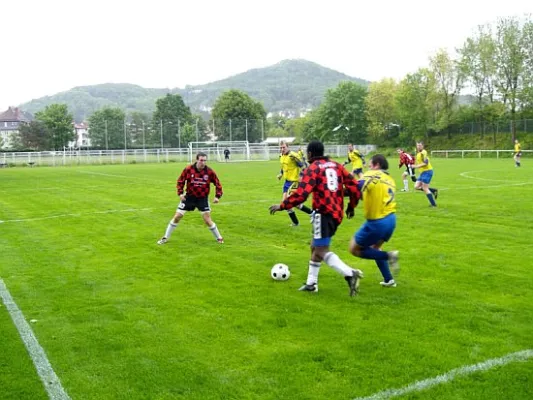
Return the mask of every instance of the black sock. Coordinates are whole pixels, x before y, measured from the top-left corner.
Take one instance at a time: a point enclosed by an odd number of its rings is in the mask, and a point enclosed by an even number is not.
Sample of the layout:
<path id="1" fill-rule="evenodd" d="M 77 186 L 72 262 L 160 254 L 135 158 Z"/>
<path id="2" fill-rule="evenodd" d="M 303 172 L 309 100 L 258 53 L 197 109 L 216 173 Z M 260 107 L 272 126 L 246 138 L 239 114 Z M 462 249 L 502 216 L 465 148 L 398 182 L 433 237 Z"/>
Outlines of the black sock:
<path id="1" fill-rule="evenodd" d="M 289 212 L 289 216 L 291 220 L 294 225 L 299 225 L 299 221 L 296 215 L 293 210 L 293 212 Z"/>
<path id="2" fill-rule="evenodd" d="M 438 190 L 434 188 L 429 188 L 430 192 L 433 194 Z"/>
<path id="3" fill-rule="evenodd" d="M 304 205 L 301 205 L 301 207 L 299 207 L 301 211 L 305 212 L 307 214 L 312 214 L 312 210 L 308 207 Z"/>

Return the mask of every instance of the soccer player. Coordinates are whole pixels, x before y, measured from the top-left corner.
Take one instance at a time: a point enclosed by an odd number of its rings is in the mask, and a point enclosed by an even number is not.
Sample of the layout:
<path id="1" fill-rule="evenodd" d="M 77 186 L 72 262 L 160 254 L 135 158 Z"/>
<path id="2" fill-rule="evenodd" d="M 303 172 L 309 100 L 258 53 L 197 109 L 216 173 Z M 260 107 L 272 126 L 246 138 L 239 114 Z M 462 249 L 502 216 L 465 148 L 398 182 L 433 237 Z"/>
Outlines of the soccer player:
<path id="1" fill-rule="evenodd" d="M 343 165 L 352 164 L 352 173 L 356 178 L 360 179 L 363 175 L 363 165 L 365 165 L 365 160 L 363 154 L 352 145 L 354 144 L 348 144 L 348 160 Z"/>
<path id="2" fill-rule="evenodd" d="M 304 164 L 302 160 L 296 152 L 290 150 L 287 143 L 284 141 L 280 141 L 280 158 L 281 168 L 280 172 L 277 176 L 278 180 L 285 178 L 285 183 L 284 181 L 282 200 L 285 200 L 297 187 L 301 168 L 303 168 Z M 299 226 L 299 220 L 292 208 L 287 210 L 287 211 L 292 222 L 291 226 Z M 298 208 L 308 214 L 312 214 L 312 210 L 308 207 L 302 204 L 300 204 Z"/>
<path id="3" fill-rule="evenodd" d="M 305 201 L 312 192 L 313 196 L 313 239 L 311 245 L 311 255 L 306 283 L 298 290 L 303 291 L 318 292 L 318 278 L 321 262 L 323 261 L 343 276 L 350 289 L 350 297 L 358 293 L 359 281 L 363 276 L 362 271 L 350 268 L 329 248 L 333 237 L 343 218 L 344 192 L 345 188 L 350 194 L 350 202 L 347 208 L 346 213 L 348 218 L 353 217 L 355 208 L 360 197 L 360 192 L 352 175 L 340 164 L 324 156 L 324 145 L 318 141 L 312 141 L 308 144 L 307 152 L 310 165 L 304 172 L 297 189 L 293 194 L 285 199 L 278 205 L 272 205 L 269 209 L 272 214 L 281 210 L 289 210 Z"/>
<path id="4" fill-rule="evenodd" d="M 438 189 L 428 187 L 433 175 L 433 168 L 428 157 L 427 152 L 424 148 L 424 142 L 417 142 L 417 151 L 415 164 L 412 168 L 418 168 L 420 172 L 419 176 L 415 184 L 415 189 L 424 191 L 430 203 L 430 207 L 437 207 L 436 200 L 438 196 Z"/>
<path id="5" fill-rule="evenodd" d="M 400 147 L 397 151 L 399 155 L 399 168 L 405 165 L 406 169 L 402 174 L 402 178 L 404 187 L 401 191 L 409 192 L 408 178 L 406 177 L 410 176 L 412 181 L 416 183 L 416 178 L 413 167 L 415 160 L 409 153 L 405 152 Z"/>
<path id="6" fill-rule="evenodd" d="M 228 162 L 230 158 L 230 151 L 227 147 L 224 151 L 224 154 L 225 162 Z"/>
<path id="7" fill-rule="evenodd" d="M 172 233 L 187 211 L 193 211 L 196 207 L 201 213 L 204 221 L 218 243 L 225 243 L 216 225 L 211 218 L 211 210 L 208 199 L 210 191 L 210 185 L 214 184 L 216 191 L 213 203 L 218 203 L 223 193 L 221 184 L 214 170 L 206 165 L 207 155 L 200 151 L 196 156 L 196 162 L 186 167 L 182 172 L 177 181 L 177 194 L 180 198 L 180 202 L 174 216 L 170 221 L 163 237 L 157 243 L 160 245 L 167 243 Z M 184 194 L 184 187 L 186 183 L 186 190 Z"/>
<path id="8" fill-rule="evenodd" d="M 521 165 L 521 145 L 518 140 L 518 139 L 515 140 L 514 149 L 514 155 L 515 167 L 520 167 Z"/>
<path id="9" fill-rule="evenodd" d="M 301 146 L 298 149 L 298 155 L 302 161 L 303 163 L 303 168 L 307 168 L 308 166 L 308 162 L 307 164 L 306 158 Z"/>
<path id="10" fill-rule="evenodd" d="M 361 188 L 364 210 L 364 216 L 366 221 L 355 234 L 350 241 L 350 251 L 354 256 L 366 259 L 374 259 L 384 279 L 380 284 L 384 287 L 396 287 L 396 283 L 391 273 L 391 268 L 395 271 L 399 271 L 399 251 L 392 251 L 386 252 L 381 250 L 383 244 L 391 238 L 396 226 L 396 207 L 395 196 L 396 188 L 394 179 L 388 173 L 388 162 L 383 155 L 377 154 L 372 157 L 369 164 L 369 169 L 358 183 Z"/>

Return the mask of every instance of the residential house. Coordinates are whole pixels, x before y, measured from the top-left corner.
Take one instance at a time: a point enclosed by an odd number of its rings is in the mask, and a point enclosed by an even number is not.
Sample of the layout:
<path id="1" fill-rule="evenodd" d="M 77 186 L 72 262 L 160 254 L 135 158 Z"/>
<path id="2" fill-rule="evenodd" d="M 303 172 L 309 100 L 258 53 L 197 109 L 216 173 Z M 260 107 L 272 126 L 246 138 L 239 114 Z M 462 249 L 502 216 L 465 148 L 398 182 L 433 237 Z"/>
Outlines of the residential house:
<path id="1" fill-rule="evenodd" d="M 18 135 L 21 124 L 29 123 L 33 119 L 31 114 L 24 112 L 17 107 L 10 107 L 5 111 L 0 114 L 0 145 L 1 149 L 10 149 L 13 145 L 14 140 L 16 135 Z"/>
<path id="2" fill-rule="evenodd" d="M 75 141 L 69 142 L 69 148 L 76 148 L 80 149 L 87 148 L 91 146 L 91 142 L 89 136 L 88 125 L 85 121 L 81 123 L 74 123 L 74 127 L 76 136 L 75 137 Z"/>

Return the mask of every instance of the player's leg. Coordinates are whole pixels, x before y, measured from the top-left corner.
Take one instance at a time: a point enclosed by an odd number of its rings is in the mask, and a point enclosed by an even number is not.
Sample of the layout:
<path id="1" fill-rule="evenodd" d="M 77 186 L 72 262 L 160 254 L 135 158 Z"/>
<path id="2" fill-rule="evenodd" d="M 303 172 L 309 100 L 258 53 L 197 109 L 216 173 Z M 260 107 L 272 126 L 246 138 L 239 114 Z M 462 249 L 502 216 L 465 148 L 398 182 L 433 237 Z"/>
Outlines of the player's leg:
<path id="1" fill-rule="evenodd" d="M 299 221 L 295 213 L 294 209 L 289 209 L 291 210 L 287 210 L 287 212 L 292 222 L 292 226 L 297 226 L 299 225 Z M 282 199 L 285 200 L 288 196 L 288 192 L 293 182 L 289 181 L 285 181 L 283 188 L 283 195 Z"/>
<path id="2" fill-rule="evenodd" d="M 207 197 L 198 200 L 198 208 L 202 215 L 202 217 L 206 225 L 209 229 L 213 235 L 216 240 L 220 243 L 224 243 L 223 239 L 216 224 L 213 221 L 211 217 L 211 211 L 209 203 Z"/>
<path id="3" fill-rule="evenodd" d="M 381 250 L 382 244 L 390 239 L 395 228 L 396 222 L 395 214 L 391 214 L 380 220 L 371 222 L 367 221 L 356 233 L 351 239 L 349 249 L 351 253 L 355 256 L 366 259 L 374 259 L 384 279 L 385 286 L 390 286 L 395 285 L 389 266 L 389 262 L 396 268 L 398 265 L 398 252 L 394 251 L 386 252 Z M 391 280 L 393 284 L 388 284 Z"/>
<path id="4" fill-rule="evenodd" d="M 298 183 L 299 184 L 296 180 L 295 182 L 293 182 L 286 193 L 286 197 L 288 197 L 292 195 L 292 193 L 294 193 L 298 187 Z M 312 210 L 308 207 L 303 204 L 301 204 L 297 206 L 297 208 L 309 215 L 312 214 Z"/>
<path id="5" fill-rule="evenodd" d="M 405 191 L 406 193 L 409 189 L 408 186 L 408 182 L 407 178 L 408 174 L 407 171 L 404 171 L 402 174 L 402 179 L 404 186 L 404 188 L 400 191 Z"/>
<path id="6" fill-rule="evenodd" d="M 180 201 L 178 207 L 174 216 L 170 221 L 166 228 L 164 236 L 156 243 L 161 245 L 167 243 L 170 237 L 180 221 L 188 210 L 192 209 L 190 203 L 191 202 L 187 203 L 187 199 L 184 201 Z"/>
<path id="7" fill-rule="evenodd" d="M 521 167 L 521 153 L 517 153 L 516 158 L 516 165 L 517 167 Z"/>

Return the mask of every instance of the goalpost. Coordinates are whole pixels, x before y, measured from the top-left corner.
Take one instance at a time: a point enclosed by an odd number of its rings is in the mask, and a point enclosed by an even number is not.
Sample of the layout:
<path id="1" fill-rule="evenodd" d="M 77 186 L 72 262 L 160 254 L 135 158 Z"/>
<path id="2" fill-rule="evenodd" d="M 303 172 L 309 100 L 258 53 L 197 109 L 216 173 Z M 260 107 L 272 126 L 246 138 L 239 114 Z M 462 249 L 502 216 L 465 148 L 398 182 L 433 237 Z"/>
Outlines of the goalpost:
<path id="1" fill-rule="evenodd" d="M 225 162 L 224 152 L 227 148 L 230 152 L 228 162 L 253 161 L 260 161 L 269 160 L 268 146 L 260 144 L 250 145 L 248 141 L 218 141 L 216 142 L 189 142 L 189 162 L 194 162 L 197 153 L 202 152 L 206 153 L 208 157 L 208 160 L 221 162 Z"/>

